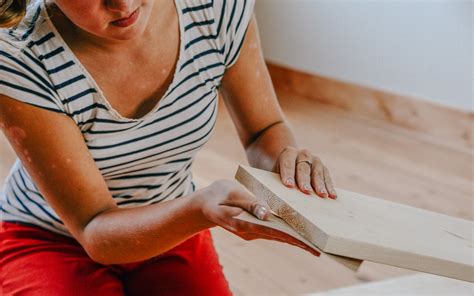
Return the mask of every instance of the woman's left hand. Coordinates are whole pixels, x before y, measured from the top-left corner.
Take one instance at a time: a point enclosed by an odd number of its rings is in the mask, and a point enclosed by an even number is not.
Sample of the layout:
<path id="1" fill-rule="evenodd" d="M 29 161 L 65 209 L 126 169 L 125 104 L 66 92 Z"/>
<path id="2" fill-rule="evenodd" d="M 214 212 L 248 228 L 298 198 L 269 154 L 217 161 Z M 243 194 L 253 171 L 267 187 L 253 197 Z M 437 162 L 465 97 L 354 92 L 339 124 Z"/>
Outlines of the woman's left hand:
<path id="1" fill-rule="evenodd" d="M 323 164 L 319 158 L 306 149 L 299 149 L 289 146 L 282 151 L 277 160 L 274 167 L 273 172 L 279 173 L 283 184 L 291 188 L 297 185 L 302 192 L 309 195 L 314 191 L 319 196 L 323 198 L 327 197 L 335 199 L 337 195 L 332 183 L 332 181 L 328 169 Z"/>

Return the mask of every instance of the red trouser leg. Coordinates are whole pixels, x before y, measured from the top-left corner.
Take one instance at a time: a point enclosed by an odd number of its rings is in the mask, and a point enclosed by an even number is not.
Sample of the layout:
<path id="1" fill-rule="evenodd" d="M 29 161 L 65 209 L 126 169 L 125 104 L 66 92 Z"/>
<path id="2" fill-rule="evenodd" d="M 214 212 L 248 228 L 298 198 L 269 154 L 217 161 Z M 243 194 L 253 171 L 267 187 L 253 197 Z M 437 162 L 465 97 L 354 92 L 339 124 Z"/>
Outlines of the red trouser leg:
<path id="1" fill-rule="evenodd" d="M 216 295 L 223 296 L 232 295 L 227 282 L 222 271 L 222 267 L 219 263 L 217 255 L 213 245 L 212 237 L 209 230 L 205 230 L 199 234 L 192 237 L 177 247 L 159 256 L 153 261 L 148 264 L 140 266 L 128 274 L 124 282 L 128 296 L 129 295 L 207 295 L 211 296 Z"/>
<path id="2" fill-rule="evenodd" d="M 80 244 L 73 239 L 47 231 L 37 227 L 6 222 L 2 222 L 2 228 L 0 232 L 0 267 L 0 280 L 3 290 L 3 295 L 33 295 L 37 296 L 56 295 L 125 295 L 123 285 L 116 274 L 112 270 L 91 260 Z"/>
<path id="3" fill-rule="evenodd" d="M 141 262 L 117 265 L 102 265 L 91 260 L 80 244 L 76 240 L 33 226 L 2 222 L 0 230 L 0 279 L 1 295 L 98 295 L 102 296 L 115 295 L 231 295 L 227 282 L 222 272 L 212 241 L 209 230 L 205 230 L 165 253 L 156 257 Z"/>

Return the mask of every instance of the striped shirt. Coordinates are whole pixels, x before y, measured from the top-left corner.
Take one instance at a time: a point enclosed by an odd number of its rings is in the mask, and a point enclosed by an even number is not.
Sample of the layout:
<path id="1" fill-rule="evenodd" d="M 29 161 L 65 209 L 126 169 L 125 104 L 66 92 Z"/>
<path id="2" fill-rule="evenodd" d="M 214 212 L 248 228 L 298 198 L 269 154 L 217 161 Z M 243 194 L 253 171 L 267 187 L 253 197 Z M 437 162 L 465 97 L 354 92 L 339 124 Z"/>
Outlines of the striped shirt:
<path id="1" fill-rule="evenodd" d="M 69 116 L 81 131 L 85 142 L 113 197 L 119 207 L 136 207 L 174 199 L 195 191 L 191 170 L 194 157 L 212 135 L 215 125 L 218 100 L 217 92 L 226 69 L 234 64 L 237 59 L 253 12 L 254 0 L 175 0 L 179 18 L 180 36 L 180 50 L 176 69 L 171 84 L 159 102 L 149 113 L 137 119 L 123 117 L 110 105 L 96 83 L 62 38 L 49 18 L 43 0 L 32 0 L 21 23 L 12 29 L 0 29 L 0 93 L 28 104 Z M 17 158 L 7 177 L 0 193 L 0 208 L 3 221 L 15 221 L 36 225 L 48 230 L 72 237 L 62 221 L 44 198 L 20 160 Z"/>

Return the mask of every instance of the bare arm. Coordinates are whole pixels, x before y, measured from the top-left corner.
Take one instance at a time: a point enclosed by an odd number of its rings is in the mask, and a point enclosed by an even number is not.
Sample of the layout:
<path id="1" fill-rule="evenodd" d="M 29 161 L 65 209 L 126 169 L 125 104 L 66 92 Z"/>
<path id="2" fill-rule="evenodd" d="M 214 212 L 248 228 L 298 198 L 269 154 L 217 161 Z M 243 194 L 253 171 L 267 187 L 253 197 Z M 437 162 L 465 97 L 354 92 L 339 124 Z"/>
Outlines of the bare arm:
<path id="1" fill-rule="evenodd" d="M 307 149 L 302 149 L 297 146 L 294 135 L 285 119 L 277 99 L 268 70 L 263 57 L 256 19 L 253 14 L 238 60 L 227 70 L 222 81 L 222 91 L 225 101 L 244 147 L 250 164 L 255 167 L 279 173 L 282 181 L 286 186 L 293 187 L 297 186 L 301 191 L 307 194 L 315 192 L 318 196 L 336 198 L 336 193 L 328 169 L 317 156 Z"/>
<path id="2" fill-rule="evenodd" d="M 80 242 L 92 259 L 105 264 L 133 262 L 153 257 L 173 247 L 201 230 L 215 225 L 204 218 L 199 208 L 193 206 L 192 200 L 197 196 L 206 194 L 206 190 L 199 190 L 192 194 L 175 200 L 149 206 L 126 209 L 117 208 L 104 180 L 87 149 L 79 130 L 73 121 L 66 116 L 38 108 L 0 95 L 0 126 L 9 141 L 47 201 L 60 217 L 74 237 Z"/>
<path id="3" fill-rule="evenodd" d="M 290 146 L 297 147 L 295 138 L 285 119 L 274 90 L 270 76 L 263 57 L 256 19 L 253 15 L 238 59 L 234 65 L 227 69 L 223 78 L 221 90 L 226 105 L 236 126 L 242 144 L 246 150 L 247 158 L 252 166 L 270 171 L 274 168 L 275 162 L 284 148 Z"/>
<path id="4" fill-rule="evenodd" d="M 132 262 L 148 259 L 167 251 L 198 232 L 215 225 L 204 218 L 200 209 L 194 201 L 200 196 L 204 198 L 210 192 L 205 188 L 174 200 L 141 207 L 124 209 L 116 208 L 100 214 L 84 227 L 84 238 L 91 247 L 91 254 L 95 260 L 104 264 L 116 264 Z"/>
<path id="5" fill-rule="evenodd" d="M 198 232 L 211 227 L 220 226 L 247 240 L 261 238 L 278 240 L 297 245 L 313 253 L 314 251 L 290 236 L 268 228 L 232 218 L 245 210 L 265 220 L 269 214 L 268 210 L 262 211 L 261 207 L 266 206 L 265 202 L 255 197 L 236 181 L 218 180 L 210 185 L 193 193 L 170 201 L 133 208 L 119 208 L 115 203 L 100 172 L 88 150 L 81 133 L 73 121 L 66 116 L 23 103 L 0 94 L 0 127 L 48 203 L 55 211 L 76 240 L 81 244 L 92 259 L 103 264 L 119 264 L 146 260 L 167 251 Z"/>

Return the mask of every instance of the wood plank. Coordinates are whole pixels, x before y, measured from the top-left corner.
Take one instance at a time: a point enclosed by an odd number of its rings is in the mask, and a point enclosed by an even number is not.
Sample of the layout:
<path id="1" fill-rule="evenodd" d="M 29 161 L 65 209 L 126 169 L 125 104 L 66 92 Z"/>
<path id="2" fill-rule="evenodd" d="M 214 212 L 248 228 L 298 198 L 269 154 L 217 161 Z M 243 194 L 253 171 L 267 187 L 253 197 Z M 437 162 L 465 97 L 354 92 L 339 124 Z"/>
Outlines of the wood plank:
<path id="1" fill-rule="evenodd" d="M 286 233 L 295 238 L 299 240 L 305 244 L 309 247 L 319 252 L 323 256 L 327 256 L 331 259 L 354 271 L 357 271 L 362 263 L 362 260 L 355 259 L 326 253 L 320 249 L 297 232 L 282 219 L 275 215 L 271 214 L 268 220 L 260 220 L 254 216 L 247 212 L 243 212 L 239 215 L 232 218 L 239 219 L 248 222 L 264 226 Z"/>
<path id="2" fill-rule="evenodd" d="M 417 274 L 415 275 L 405 276 L 393 279 L 376 282 L 362 284 L 350 287 L 336 289 L 325 292 L 307 294 L 307 296 L 320 296 L 373 295 L 445 295 L 472 296 L 474 293 L 474 289 L 473 285 L 464 281 L 427 274 Z"/>
<path id="3" fill-rule="evenodd" d="M 275 212 L 305 238 L 327 253 L 386 264 L 400 267 L 474 282 L 472 232 L 474 224 L 470 221 L 432 212 L 347 191 L 337 188 L 338 198 L 334 200 L 309 197 L 298 190 L 285 187 L 280 180 L 279 175 L 251 167 L 240 165 L 234 177 L 256 195 L 266 200 L 271 209 Z"/>

